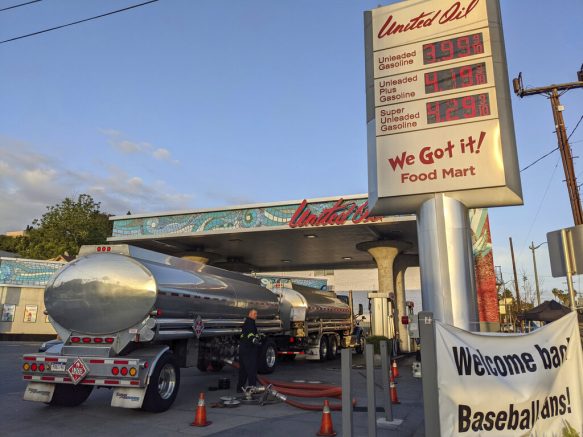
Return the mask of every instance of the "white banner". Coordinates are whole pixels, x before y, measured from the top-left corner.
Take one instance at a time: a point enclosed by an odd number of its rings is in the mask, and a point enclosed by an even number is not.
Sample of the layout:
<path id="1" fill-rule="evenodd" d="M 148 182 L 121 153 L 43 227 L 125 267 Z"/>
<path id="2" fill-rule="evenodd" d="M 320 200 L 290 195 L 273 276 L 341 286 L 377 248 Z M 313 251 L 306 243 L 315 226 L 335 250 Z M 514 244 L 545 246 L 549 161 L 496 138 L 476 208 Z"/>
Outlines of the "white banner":
<path id="1" fill-rule="evenodd" d="M 436 344 L 441 436 L 583 436 L 583 355 L 576 314 L 572 313 L 531 333 L 511 335 L 471 333 L 436 321 Z"/>

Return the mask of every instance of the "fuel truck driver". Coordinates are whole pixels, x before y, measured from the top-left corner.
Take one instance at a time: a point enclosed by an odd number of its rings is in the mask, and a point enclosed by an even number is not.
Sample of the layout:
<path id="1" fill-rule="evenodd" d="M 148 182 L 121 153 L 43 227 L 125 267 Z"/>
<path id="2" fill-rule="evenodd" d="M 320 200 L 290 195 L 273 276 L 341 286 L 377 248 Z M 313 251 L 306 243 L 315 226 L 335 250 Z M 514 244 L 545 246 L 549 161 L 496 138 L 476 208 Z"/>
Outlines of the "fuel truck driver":
<path id="1" fill-rule="evenodd" d="M 242 392 L 245 386 L 257 386 L 257 363 L 258 347 L 261 342 L 261 336 L 258 334 L 255 321 L 257 317 L 257 310 L 251 309 L 244 321 L 239 345 L 239 374 L 237 388 L 237 392 Z"/>

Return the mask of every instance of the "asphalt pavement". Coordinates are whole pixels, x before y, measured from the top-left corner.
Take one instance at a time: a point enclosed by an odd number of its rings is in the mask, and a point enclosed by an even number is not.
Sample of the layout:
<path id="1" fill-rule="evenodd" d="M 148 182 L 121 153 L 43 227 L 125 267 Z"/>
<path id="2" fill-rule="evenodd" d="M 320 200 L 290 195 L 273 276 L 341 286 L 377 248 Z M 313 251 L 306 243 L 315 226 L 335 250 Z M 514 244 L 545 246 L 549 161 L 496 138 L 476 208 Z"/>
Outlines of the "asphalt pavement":
<path id="1" fill-rule="evenodd" d="M 121 436 L 172 436 L 176 435 L 240 437 L 249 436 L 260 436 L 295 437 L 316 435 L 320 427 L 322 413 L 305 411 L 280 403 L 262 406 L 245 404 L 235 408 L 211 408 L 223 396 L 235 396 L 234 389 L 229 390 L 209 391 L 209 387 L 217 387 L 219 378 L 229 377 L 233 388 L 236 382 L 236 370 L 226 367 L 220 372 L 201 372 L 196 369 L 182 369 L 180 391 L 172 408 L 166 412 L 158 414 L 110 407 L 111 391 L 103 388 L 95 390 L 83 405 L 72 408 L 47 406 L 41 403 L 23 401 L 22 397 L 26 384 L 21 377 L 22 354 L 36 351 L 39 343 L 11 342 L 0 342 L 0 436 L 35 436 L 44 435 L 73 436 L 96 435 Z M 412 357 L 403 357 L 398 360 L 400 376 L 397 380 L 397 390 L 400 404 L 393 406 L 394 418 L 403 419 L 403 423 L 394 430 L 377 429 L 377 436 L 424 436 L 422 392 L 421 379 L 413 378 L 411 371 Z M 306 380 L 341 385 L 340 359 L 320 363 L 299 359 L 293 362 L 281 362 L 272 377 L 278 380 Z M 353 414 L 354 436 L 368 436 L 366 404 L 366 382 L 363 356 L 353 355 L 352 385 L 358 406 Z M 205 428 L 191 427 L 200 391 L 206 392 L 207 406 L 207 418 L 213 423 Z M 381 407 L 383 402 L 380 369 L 376 369 L 376 406 Z M 335 431 L 342 436 L 341 412 L 332 412 L 332 419 Z M 323 400 L 298 399 L 307 403 L 319 403 Z M 384 412 L 377 412 L 377 417 L 384 417 Z"/>

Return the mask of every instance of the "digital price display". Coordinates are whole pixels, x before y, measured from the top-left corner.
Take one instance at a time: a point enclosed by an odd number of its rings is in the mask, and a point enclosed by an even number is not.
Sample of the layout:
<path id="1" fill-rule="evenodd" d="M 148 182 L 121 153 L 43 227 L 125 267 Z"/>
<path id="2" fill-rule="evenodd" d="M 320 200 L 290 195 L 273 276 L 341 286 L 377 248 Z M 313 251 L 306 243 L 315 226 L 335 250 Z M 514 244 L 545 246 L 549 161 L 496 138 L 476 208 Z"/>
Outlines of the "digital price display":
<path id="1" fill-rule="evenodd" d="M 486 66 L 484 62 L 480 63 L 425 73 L 424 77 L 425 87 L 425 93 L 427 94 L 455 89 L 485 84 L 487 83 Z"/>
<path id="2" fill-rule="evenodd" d="M 436 41 L 423 45 L 423 64 L 430 64 L 484 53 L 483 36 L 481 32 L 476 34 L 466 35 L 440 41 Z"/>
<path id="3" fill-rule="evenodd" d="M 491 111 L 488 93 L 479 94 L 429 102 L 426 104 L 427 118 L 427 124 L 433 124 L 447 122 L 485 116 L 490 115 Z"/>

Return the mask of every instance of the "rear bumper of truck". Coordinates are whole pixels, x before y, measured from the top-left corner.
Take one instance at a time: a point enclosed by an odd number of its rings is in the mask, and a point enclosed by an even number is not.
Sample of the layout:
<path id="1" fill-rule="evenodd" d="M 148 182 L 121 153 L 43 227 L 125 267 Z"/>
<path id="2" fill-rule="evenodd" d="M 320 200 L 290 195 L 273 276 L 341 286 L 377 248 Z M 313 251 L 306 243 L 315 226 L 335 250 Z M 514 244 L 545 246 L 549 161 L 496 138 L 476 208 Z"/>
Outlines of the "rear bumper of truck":
<path id="1" fill-rule="evenodd" d="M 29 383 L 24 394 L 24 399 L 38 402 L 51 403 L 55 390 L 59 385 L 76 386 L 93 386 L 113 388 L 112 406 L 128 408 L 141 408 L 152 371 L 155 367 L 160 357 L 168 350 L 167 346 L 158 345 L 138 350 L 122 357 L 103 357 L 76 355 L 65 355 L 42 353 L 24 355 L 22 363 L 23 379 Z"/>
<path id="2" fill-rule="evenodd" d="M 26 381 L 52 383 L 93 385 L 110 387 L 121 386 L 146 387 L 149 364 L 147 360 L 137 359 L 104 358 L 98 357 L 56 356 L 52 357 L 41 354 L 31 354 L 23 356 L 23 379 Z"/>

